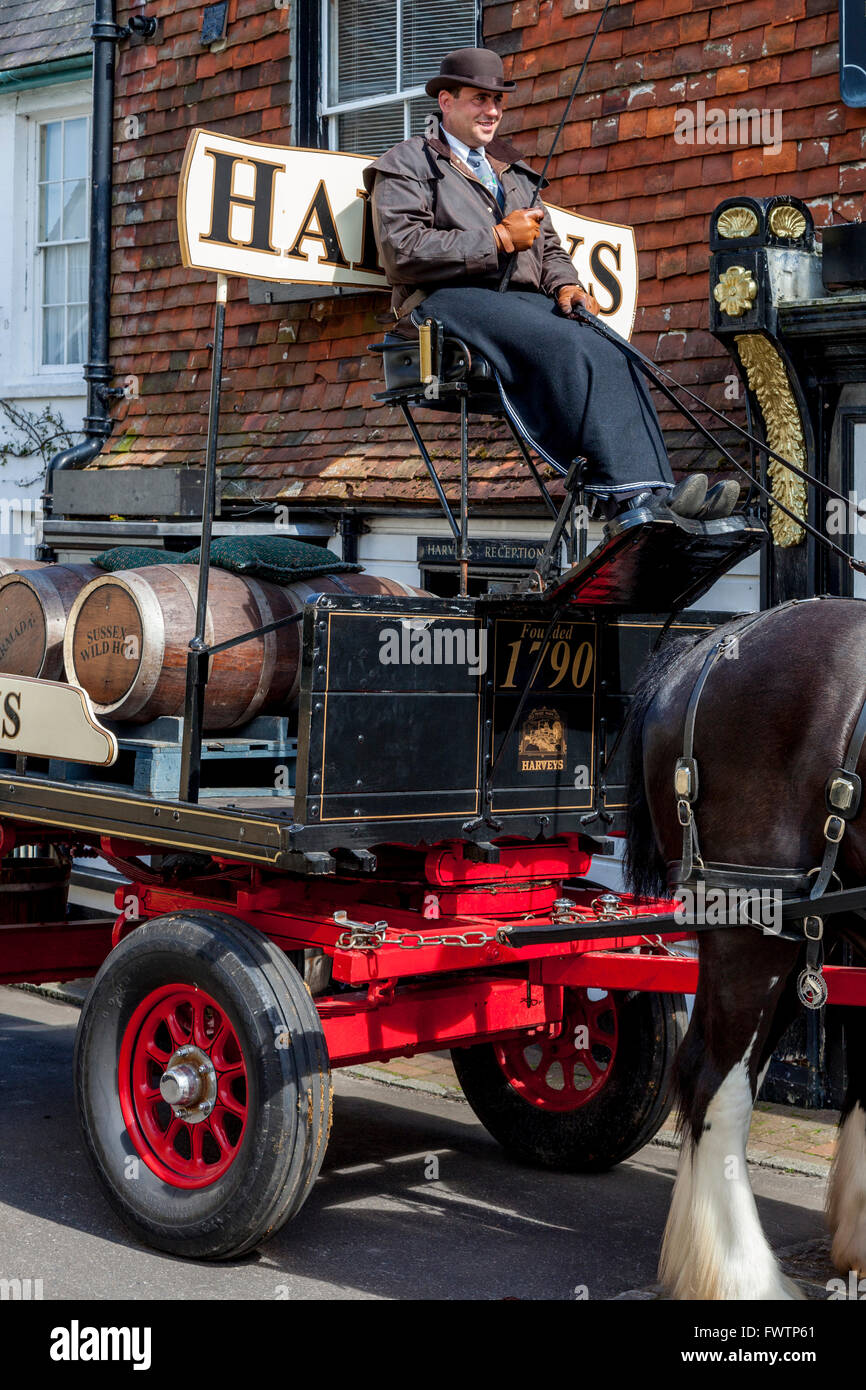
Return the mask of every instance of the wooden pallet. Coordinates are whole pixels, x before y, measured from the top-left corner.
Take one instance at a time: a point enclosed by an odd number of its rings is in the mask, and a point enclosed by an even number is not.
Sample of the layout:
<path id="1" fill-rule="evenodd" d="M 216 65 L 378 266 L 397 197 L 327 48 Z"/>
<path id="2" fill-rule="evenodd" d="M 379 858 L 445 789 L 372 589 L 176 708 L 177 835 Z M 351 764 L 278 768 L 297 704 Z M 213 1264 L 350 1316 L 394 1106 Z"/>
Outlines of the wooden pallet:
<path id="1" fill-rule="evenodd" d="M 289 736 L 286 718 L 258 718 L 241 729 L 205 736 L 202 745 L 200 799 L 226 799 L 230 797 L 291 798 L 294 792 L 297 739 Z M 160 800 L 173 800 L 179 798 L 183 720 L 179 718 L 162 718 L 144 726 L 105 723 L 118 737 L 118 758 L 112 767 L 99 768 L 60 759 L 51 759 L 46 770 L 51 779 L 67 783 L 85 783 L 105 788 L 112 787 Z"/>

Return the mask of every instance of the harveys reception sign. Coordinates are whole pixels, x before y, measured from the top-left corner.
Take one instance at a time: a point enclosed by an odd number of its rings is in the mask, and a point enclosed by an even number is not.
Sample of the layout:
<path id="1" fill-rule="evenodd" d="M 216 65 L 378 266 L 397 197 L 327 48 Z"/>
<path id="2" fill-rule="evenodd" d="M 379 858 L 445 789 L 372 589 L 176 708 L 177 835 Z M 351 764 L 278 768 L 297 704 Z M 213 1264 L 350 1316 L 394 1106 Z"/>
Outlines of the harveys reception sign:
<path id="1" fill-rule="evenodd" d="M 377 255 L 369 197 L 363 186 L 362 173 L 373 160 L 359 155 L 254 142 L 196 128 L 190 135 L 182 168 L 178 199 L 178 218 L 183 264 L 191 268 L 272 282 L 377 289 L 388 289 Z M 547 204 L 555 228 L 581 279 L 596 295 L 604 321 L 626 338 L 631 335 L 636 305 L 638 276 L 635 237 L 631 228 L 578 215 Z"/>

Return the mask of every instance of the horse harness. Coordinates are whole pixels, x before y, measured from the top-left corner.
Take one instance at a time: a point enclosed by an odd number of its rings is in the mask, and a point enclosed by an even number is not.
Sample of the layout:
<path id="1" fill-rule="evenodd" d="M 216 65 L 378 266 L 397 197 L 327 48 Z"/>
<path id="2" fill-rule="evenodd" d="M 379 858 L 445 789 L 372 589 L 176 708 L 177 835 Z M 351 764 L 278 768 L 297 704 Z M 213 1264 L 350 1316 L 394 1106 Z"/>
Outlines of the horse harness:
<path id="1" fill-rule="evenodd" d="M 806 891 L 813 902 L 823 897 L 832 879 L 839 850 L 848 822 L 858 815 L 862 798 L 862 781 L 855 771 L 866 737 L 866 700 L 862 705 L 841 764 L 832 769 L 825 784 L 824 854 L 820 866 L 807 872 L 769 867 L 706 862 L 701 855 L 695 812 L 699 789 L 698 765 L 694 755 L 694 734 L 698 705 L 711 671 L 719 660 L 736 652 L 741 636 L 780 608 L 750 616 L 735 632 L 728 632 L 713 644 L 694 683 L 685 715 L 683 753 L 676 763 L 674 781 L 678 821 L 683 831 L 682 860 L 669 866 L 669 878 L 679 886 L 692 886 L 699 882 L 717 888 L 774 888 L 791 897 Z M 828 990 L 823 974 L 823 919 L 819 916 L 806 916 L 801 930 L 769 929 L 763 922 L 749 922 L 782 938 L 806 944 L 806 963 L 797 980 L 797 995 L 805 1007 L 817 1010 L 826 1003 Z M 781 606 L 785 608 L 813 600 L 793 599 Z"/>

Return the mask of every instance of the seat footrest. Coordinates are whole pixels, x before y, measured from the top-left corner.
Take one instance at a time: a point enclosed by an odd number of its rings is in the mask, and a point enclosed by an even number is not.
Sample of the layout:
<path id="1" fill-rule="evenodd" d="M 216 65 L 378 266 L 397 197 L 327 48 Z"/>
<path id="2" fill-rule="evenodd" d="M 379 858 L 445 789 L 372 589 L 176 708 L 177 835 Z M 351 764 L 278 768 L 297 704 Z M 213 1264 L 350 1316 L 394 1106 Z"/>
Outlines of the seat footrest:
<path id="1" fill-rule="evenodd" d="M 702 522 L 680 517 L 665 509 L 648 508 L 633 509 L 606 525 L 604 539 L 580 564 L 567 571 L 545 591 L 545 598 L 568 596 L 575 604 L 612 606 L 637 612 L 667 612 L 694 604 L 728 570 L 755 551 L 769 536 L 761 519 L 750 513 L 734 515 L 714 521 Z"/>

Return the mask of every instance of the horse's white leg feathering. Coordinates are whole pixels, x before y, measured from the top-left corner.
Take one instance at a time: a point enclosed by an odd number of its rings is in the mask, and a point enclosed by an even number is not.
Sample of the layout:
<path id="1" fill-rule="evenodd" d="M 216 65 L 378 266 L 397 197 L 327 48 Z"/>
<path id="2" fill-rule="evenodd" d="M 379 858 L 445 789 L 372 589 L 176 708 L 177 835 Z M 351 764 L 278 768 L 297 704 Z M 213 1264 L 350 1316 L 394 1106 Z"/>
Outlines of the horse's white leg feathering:
<path id="1" fill-rule="evenodd" d="M 866 1275 L 866 1113 L 858 1102 L 849 1113 L 842 1126 L 830 1174 L 827 1207 L 828 1222 L 833 1236 L 831 1252 L 834 1265 L 842 1273 L 856 1271 L 859 1277 Z"/>
<path id="2" fill-rule="evenodd" d="M 762 1231 L 748 1175 L 746 1151 L 752 1104 L 748 1067 L 754 1036 L 744 1057 L 732 1067 L 707 1108 L 703 1131 L 696 1145 L 688 1137 L 684 1141 L 661 1253 L 660 1279 L 675 1298 L 703 1300 L 788 1300 L 802 1297 L 794 1284 L 784 1277 Z"/>

